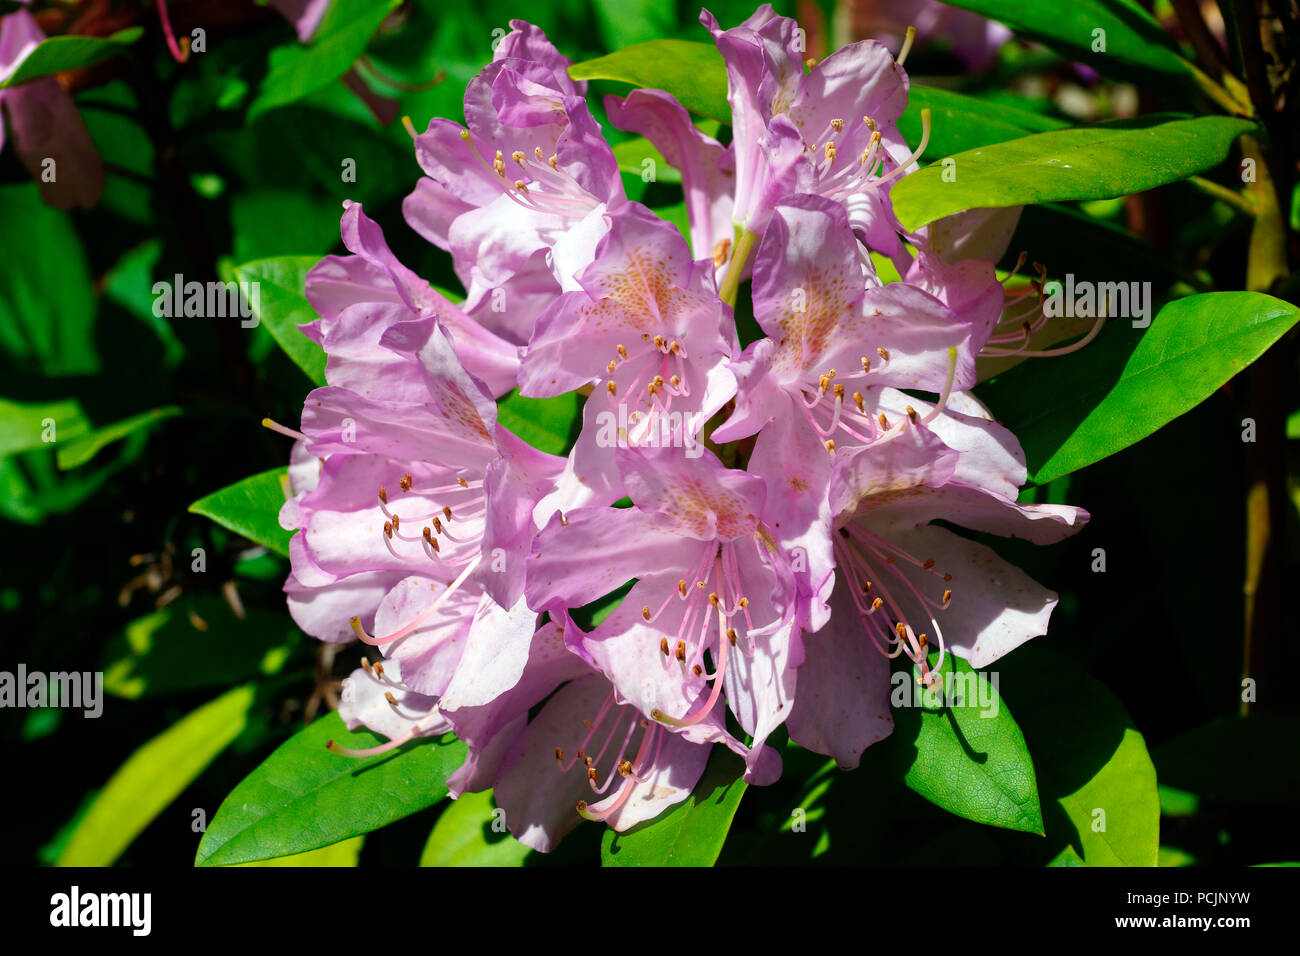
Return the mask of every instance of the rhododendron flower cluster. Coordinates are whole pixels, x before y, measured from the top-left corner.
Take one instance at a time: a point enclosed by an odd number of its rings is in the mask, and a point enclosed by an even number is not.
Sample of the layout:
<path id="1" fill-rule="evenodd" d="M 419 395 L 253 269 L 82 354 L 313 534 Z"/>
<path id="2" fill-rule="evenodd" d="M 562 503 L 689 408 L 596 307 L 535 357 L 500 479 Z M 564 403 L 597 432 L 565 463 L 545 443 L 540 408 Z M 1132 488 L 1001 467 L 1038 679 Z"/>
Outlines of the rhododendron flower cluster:
<path id="1" fill-rule="evenodd" d="M 765 7 L 730 30 L 701 14 L 727 65 L 733 119 L 729 144 L 704 135 L 669 93 L 639 89 L 604 104 L 613 125 L 646 136 L 682 174 L 690 238 L 625 193 L 615 156 L 566 60 L 537 27 L 517 21 L 465 93 L 465 126 L 437 118 L 414 142 L 424 174 L 403 206 L 408 224 L 450 255 L 469 296 L 456 305 L 399 262 L 357 203 L 343 212 L 344 256 L 329 256 L 308 275 L 307 295 L 320 317 L 307 331 L 327 352 L 326 385 L 307 396 L 294 450 L 282 525 L 294 530 L 288 604 L 301 628 L 323 640 L 369 645 L 341 695 L 344 721 L 389 738 L 377 751 L 453 731 L 469 748 L 465 763 L 446 781 L 453 796 L 491 788 L 515 837 L 544 852 L 585 817 L 624 830 L 686 798 L 718 744 L 741 756 L 749 783 L 771 784 L 783 770 L 776 732 L 849 768 L 890 731 L 890 660 L 906 656 L 933 685 L 955 655 L 981 668 L 1046 629 L 1057 596 L 954 527 L 1048 544 L 1077 531 L 1088 518 L 1079 508 L 1016 503 L 1027 472 L 1018 441 L 973 397 L 977 355 L 1019 353 L 1042 321 L 994 273 L 1015 222 L 970 212 L 911 234 L 895 219 L 888 195 L 925 146 L 905 143 L 895 124 L 907 105 L 908 77 L 885 46 L 866 40 L 805 65 L 794 22 Z M 582 431 L 564 458 L 536 450 L 497 420 L 497 400 L 516 389 L 527 399 L 583 392 Z M 734 309 L 745 293 L 761 334 L 741 337 Z M 594 626 L 575 611 L 611 597 L 618 604 Z"/>

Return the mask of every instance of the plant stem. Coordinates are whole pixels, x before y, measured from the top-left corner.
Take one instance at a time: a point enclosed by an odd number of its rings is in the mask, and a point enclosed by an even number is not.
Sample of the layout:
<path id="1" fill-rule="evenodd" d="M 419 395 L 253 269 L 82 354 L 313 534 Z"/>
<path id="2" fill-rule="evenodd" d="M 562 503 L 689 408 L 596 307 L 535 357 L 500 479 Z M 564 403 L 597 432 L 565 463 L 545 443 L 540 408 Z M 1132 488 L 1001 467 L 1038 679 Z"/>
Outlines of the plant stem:
<path id="1" fill-rule="evenodd" d="M 1193 176 L 1188 179 L 1188 183 L 1210 196 L 1227 204 L 1252 217 L 1256 215 L 1256 207 L 1251 198 L 1212 181 L 1199 176 Z"/>
<path id="2" fill-rule="evenodd" d="M 754 232 L 742 227 L 737 238 L 727 270 L 719 290 L 719 296 L 722 301 L 734 308 L 743 271 L 758 237 Z"/>

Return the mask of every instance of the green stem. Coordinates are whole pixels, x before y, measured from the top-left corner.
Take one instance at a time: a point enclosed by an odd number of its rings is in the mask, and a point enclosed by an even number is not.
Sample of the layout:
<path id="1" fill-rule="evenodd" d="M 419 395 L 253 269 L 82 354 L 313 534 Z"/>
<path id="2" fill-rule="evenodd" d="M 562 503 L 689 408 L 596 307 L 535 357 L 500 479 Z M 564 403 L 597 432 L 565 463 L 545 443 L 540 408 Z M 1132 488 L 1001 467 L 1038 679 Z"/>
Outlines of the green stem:
<path id="1" fill-rule="evenodd" d="M 1256 206 L 1251 198 L 1212 181 L 1199 176 L 1193 176 L 1188 179 L 1188 183 L 1210 196 L 1223 202 L 1239 210 L 1252 217 L 1256 215 Z"/>
<path id="2" fill-rule="evenodd" d="M 746 228 L 741 228 L 735 244 L 728 268 L 719 290 L 719 296 L 722 301 L 734 308 L 743 271 L 751 253 L 758 236 Z"/>

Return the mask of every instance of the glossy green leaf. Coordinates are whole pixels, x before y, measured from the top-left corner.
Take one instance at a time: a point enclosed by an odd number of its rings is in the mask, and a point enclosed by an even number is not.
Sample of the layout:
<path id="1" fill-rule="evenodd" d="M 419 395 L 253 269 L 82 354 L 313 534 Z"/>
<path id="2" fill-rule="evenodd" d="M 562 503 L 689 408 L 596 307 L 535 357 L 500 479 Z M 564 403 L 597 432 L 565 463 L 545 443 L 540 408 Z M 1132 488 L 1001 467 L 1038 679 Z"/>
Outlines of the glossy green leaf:
<path id="1" fill-rule="evenodd" d="M 630 84 L 636 88 L 659 89 L 671 93 L 687 110 L 729 125 L 731 120 L 727 94 L 726 67 L 721 55 L 712 43 L 667 39 L 660 39 L 634 44 L 605 56 L 575 64 L 568 71 L 574 80 L 611 80 Z"/>
<path id="2" fill-rule="evenodd" d="M 895 725 L 894 733 L 869 751 L 891 773 L 923 797 L 947 811 L 982 824 L 1041 834 L 1043 827 L 1034 764 L 1020 728 L 999 693 L 998 685 L 984 673 L 973 670 L 965 661 L 948 654 L 943 665 L 944 685 L 926 693 L 919 684 L 919 671 L 894 673 L 891 695 Z M 931 656 L 931 665 L 937 660 L 937 652 Z"/>
<path id="3" fill-rule="evenodd" d="M 65 470 L 79 467 L 90 461 L 103 448 L 139 431 L 149 429 L 161 421 L 180 415 L 182 410 L 176 406 L 168 406 L 141 413 L 111 424 L 97 428 L 66 443 L 60 442 L 57 447 L 57 463 L 59 468 Z"/>
<path id="4" fill-rule="evenodd" d="M 209 518 L 222 526 L 270 549 L 286 557 L 292 533 L 282 528 L 278 520 L 278 513 L 286 499 L 287 487 L 287 468 L 278 468 L 257 474 L 204 497 L 190 505 L 189 511 Z"/>
<path id="5" fill-rule="evenodd" d="M 229 686 L 260 675 L 272 675 L 281 671 L 297 640 L 296 628 L 283 612 L 247 607 L 242 618 L 237 616 L 228 603 L 217 595 L 199 594 L 183 596 L 162 608 L 133 621 L 106 643 L 103 654 L 104 689 L 108 694 L 129 699 L 188 691 L 200 688 Z M 205 663 L 196 667 L 195 656 L 201 646 Z"/>
<path id="6" fill-rule="evenodd" d="M 317 385 L 325 385 L 326 354 L 322 348 L 303 333 L 299 326 L 315 320 L 317 315 L 305 296 L 305 276 L 320 260 L 315 256 L 286 256 L 249 262 L 234 268 L 238 281 L 250 283 L 256 282 L 258 291 L 256 315 L 289 357 Z"/>
<path id="7" fill-rule="evenodd" d="M 891 188 L 891 199 L 900 221 L 912 230 L 965 209 L 1012 206 L 1053 201 L 1112 198 L 1138 192 L 1191 177 L 1222 162 L 1236 138 L 1255 127 L 1246 120 L 1213 116 L 1194 118 L 1155 115 L 1093 126 L 1054 130 L 964 151 L 910 174 Z"/>
<path id="8" fill-rule="evenodd" d="M 1104 76 L 1131 77 L 1162 81 L 1167 85 L 1184 83 L 1192 79 L 1197 71 L 1179 53 L 1167 34 L 1145 9 L 1133 0 L 947 0 L 950 5 L 966 9 L 1006 24 L 1020 37 L 1037 41 L 1070 59 L 1091 67 Z"/>
<path id="9" fill-rule="evenodd" d="M 244 684 L 187 715 L 134 752 L 114 774 L 75 829 L 58 860 L 60 866 L 110 866 L 149 823 L 198 777 L 211 761 L 243 731 L 255 697 L 254 686 Z"/>
<path id="10" fill-rule="evenodd" d="M 23 60 L 11 76 L 0 84 L 0 89 L 58 72 L 85 68 L 115 56 L 124 51 L 125 47 L 135 42 L 144 32 L 141 27 L 129 27 L 105 37 L 70 35 L 49 37 L 38 44 Z"/>
<path id="11" fill-rule="evenodd" d="M 447 805 L 431 832 L 420 857 L 420 867 L 515 867 L 523 865 L 524 859 L 533 851 L 513 838 L 496 812 L 492 791 L 467 793 Z"/>
<path id="12" fill-rule="evenodd" d="M 446 796 L 445 778 L 462 764 L 467 748 L 457 740 L 412 742 L 392 752 L 359 759 L 339 755 L 324 749 L 330 739 L 354 750 L 376 746 L 384 740 L 368 732 L 349 733 L 336 712 L 321 718 L 282 745 L 229 794 L 208 827 L 197 852 L 196 864 L 209 866 L 248 862 L 301 853 L 364 834 L 433 805 Z"/>
<path id="13" fill-rule="evenodd" d="M 498 420 L 501 425 L 536 448 L 551 454 L 562 455 L 567 453 L 581 425 L 583 397 L 576 391 L 549 398 L 531 398 L 522 396 L 517 388 L 498 402 Z"/>
<path id="14" fill-rule="evenodd" d="M 721 747 L 714 747 L 705 771 L 694 791 L 686 800 L 649 821 L 640 824 L 621 834 L 607 828 L 601 846 L 601 865 L 622 867 L 643 866 L 713 866 L 721 852 L 741 799 L 748 785 L 742 779 L 744 767 L 740 758 Z"/>
<path id="15" fill-rule="evenodd" d="M 1041 484 L 1103 459 L 1144 438 L 1197 405 L 1261 355 L 1300 319 L 1300 308 L 1272 297 L 1254 292 L 1216 292 L 1176 299 L 1160 310 L 1146 330 L 1134 329 L 1129 319 L 1113 319 L 1090 345 L 1069 356 L 1031 360 L 980 388 L 980 396 L 1020 440 L 1028 459 L 1031 481 Z"/>
<path id="16" fill-rule="evenodd" d="M 1064 852 L 1072 848 L 1087 866 L 1156 866 L 1160 812 L 1155 769 L 1143 738 L 1124 709 L 1105 686 L 1067 658 L 1031 646 L 1018 648 L 994 666 L 1002 672 L 1001 689 L 1014 704 L 1027 740 L 1034 751 L 1050 840 Z"/>
<path id="17" fill-rule="evenodd" d="M 914 146 L 919 144 L 922 133 L 921 110 L 931 109 L 931 135 L 923 158 L 932 160 L 973 149 L 1067 126 L 1064 121 L 1007 105 L 944 89 L 914 84 L 910 87 L 907 109 L 897 125 L 907 142 Z"/>
<path id="18" fill-rule="evenodd" d="M 250 118 L 268 110 L 294 102 L 322 89 L 341 77 L 350 69 L 364 50 L 378 27 L 399 4 L 399 0 L 334 0 L 312 41 L 307 46 L 292 44 L 278 49 L 271 55 L 271 67 L 261 84 L 256 98 L 248 109 Z"/>

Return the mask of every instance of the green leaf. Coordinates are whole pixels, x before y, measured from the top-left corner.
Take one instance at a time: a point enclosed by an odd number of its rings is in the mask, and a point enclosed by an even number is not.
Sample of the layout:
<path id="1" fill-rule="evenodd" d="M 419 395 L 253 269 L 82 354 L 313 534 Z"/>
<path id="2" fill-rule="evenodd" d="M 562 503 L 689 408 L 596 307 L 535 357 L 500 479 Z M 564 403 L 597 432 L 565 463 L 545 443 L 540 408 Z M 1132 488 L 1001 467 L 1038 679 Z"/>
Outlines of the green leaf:
<path id="1" fill-rule="evenodd" d="M 530 848 L 519 842 L 506 830 L 497 831 L 493 827 L 495 820 L 495 805 L 491 790 L 479 793 L 466 793 L 445 808 L 431 832 L 420 857 L 420 867 L 515 867 L 523 865 L 524 859 L 532 852 Z"/>
<path id="2" fill-rule="evenodd" d="M 557 455 L 565 455 L 580 429 L 584 397 L 579 392 L 572 392 L 549 398 L 531 398 L 522 396 L 517 388 L 498 402 L 498 422 L 518 437 L 542 451 Z"/>
<path id="3" fill-rule="evenodd" d="M 705 771 L 694 791 L 686 800 L 649 821 L 644 822 L 623 833 L 606 829 L 601 846 L 601 865 L 614 867 L 651 866 L 713 866 L 721 852 L 741 799 L 748 785 L 742 779 L 744 767 L 739 757 L 722 747 L 714 747 Z"/>
<path id="4" fill-rule="evenodd" d="M 630 84 L 636 88 L 659 89 L 671 93 L 687 110 L 729 125 L 731 120 L 725 62 L 713 43 L 666 39 L 658 39 L 631 45 L 608 55 L 573 65 L 568 71 L 574 80 L 611 80 Z"/>
<path id="5" fill-rule="evenodd" d="M 365 836 L 358 836 L 322 848 L 298 854 L 266 860 L 234 865 L 245 867 L 358 867 L 360 854 L 365 840 Z"/>
<path id="6" fill-rule="evenodd" d="M 135 42 L 144 32 L 142 27 L 130 27 L 105 37 L 70 35 L 50 37 L 39 43 L 23 60 L 13 74 L 0 85 L 1 89 L 54 73 L 84 68 L 118 55 L 126 46 Z"/>
<path id="7" fill-rule="evenodd" d="M 107 643 L 103 653 L 104 691 L 128 699 L 188 691 L 200 688 L 228 686 L 261 675 L 274 675 L 281 670 L 298 638 L 296 628 L 282 612 L 272 612 L 249 606 L 239 618 L 226 601 L 212 594 L 185 595 L 160 609 L 133 621 Z M 195 667 L 196 648 L 201 645 L 206 663 Z"/>
<path id="8" fill-rule="evenodd" d="M 202 498 L 190 505 L 189 511 L 209 518 L 222 526 L 287 557 L 292 532 L 283 529 L 278 522 L 279 511 L 286 499 L 287 468 L 277 468 L 252 476 Z"/>
<path id="9" fill-rule="evenodd" d="M 913 84 L 909 91 L 908 108 L 897 124 L 907 143 L 918 145 L 922 134 L 921 109 L 931 109 L 931 136 L 923 157 L 933 159 L 1068 126 L 1066 122 L 1018 108 L 943 89 Z"/>
<path id="10" fill-rule="evenodd" d="M 70 837 L 57 863 L 61 866 L 107 866 L 112 864 L 148 824 L 200 775 L 210 762 L 243 731 L 255 698 L 254 687 L 250 684 L 236 688 L 189 714 L 138 749 L 113 775 Z"/>
<path id="11" fill-rule="evenodd" d="M 1255 127 L 1247 120 L 1213 116 L 1190 118 L 1155 115 L 1093 126 L 1054 130 L 968 150 L 903 177 L 891 190 L 891 199 L 900 221 L 911 230 L 965 209 L 1012 206 L 1052 201 L 1114 198 L 1185 179 L 1222 162 L 1237 137 Z"/>
<path id="12" fill-rule="evenodd" d="M 1019 648 L 998 663 L 1003 692 L 1014 701 L 1025 735 L 1037 757 L 1038 779 L 1047 810 L 1048 836 L 1055 844 L 1074 849 L 1087 866 L 1155 866 L 1157 861 L 1160 813 L 1155 770 L 1144 740 L 1121 705 L 1103 684 L 1067 658 L 1031 646 Z"/>
<path id="13" fill-rule="evenodd" d="M 35 183 L 0 187 L 0 206 L 12 222 L 22 223 L 22 242 L 8 242 L 0 262 L 0 349 L 9 354 L 12 363 L 48 376 L 93 374 L 100 368 L 94 341 L 95 298 L 81 241 L 68 214 L 45 206 Z"/>
<path id="14" fill-rule="evenodd" d="M 44 437 L 48 422 L 53 424 L 55 442 L 76 439 L 90 431 L 90 425 L 79 403 L 73 399 L 40 403 L 24 403 L 0 399 L 0 456 L 47 446 Z"/>
<path id="15" fill-rule="evenodd" d="M 1261 355 L 1300 319 L 1300 308 L 1270 296 L 1252 292 L 1218 292 L 1186 297 L 1165 305 L 1145 330 L 1134 329 L 1128 320 L 1111 321 L 1094 342 L 1069 356 L 1031 360 L 981 388 L 980 396 L 1019 438 L 1029 462 L 1031 480 L 1040 485 L 1107 457 L 1139 441 L 1197 405 Z"/>
<path id="16" fill-rule="evenodd" d="M 288 356 L 317 385 L 325 385 L 326 354 L 319 344 L 307 337 L 299 327 L 316 319 L 317 315 L 305 296 L 305 276 L 321 260 L 315 256 L 285 256 L 254 261 L 235 267 L 235 275 L 240 282 L 257 283 L 256 316 Z"/>
<path id="17" fill-rule="evenodd" d="M 363 758 L 349 758 L 324 749 L 330 739 L 354 750 L 379 745 L 384 739 L 368 732 L 349 733 L 337 711 L 319 719 L 283 744 L 228 795 L 207 829 L 197 853 L 196 865 L 227 865 L 302 853 L 374 830 L 435 804 L 446 796 L 445 778 L 463 762 L 467 748 L 457 740 L 411 742 L 393 751 Z"/>
<path id="18" fill-rule="evenodd" d="M 660 0 L 593 0 L 592 4 L 602 39 L 608 48 L 617 49 L 639 42 L 653 40 L 675 31 L 676 14 L 673 5 L 664 3 Z"/>
<path id="19" fill-rule="evenodd" d="M 996 680 L 971 668 L 964 660 L 948 654 L 943 665 L 944 684 L 927 693 L 919 683 L 919 670 L 914 668 L 909 681 L 905 672 L 895 672 L 891 697 L 895 722 L 894 734 L 867 752 L 882 762 L 885 769 L 923 797 L 947 811 L 979 823 L 1039 834 L 1044 832 L 1034 766 L 1022 732 L 999 693 Z M 936 651 L 931 656 L 931 666 L 938 660 Z"/>
<path id="20" fill-rule="evenodd" d="M 946 0 L 950 5 L 966 9 L 1006 24 L 1020 37 L 1039 42 L 1071 60 L 1088 65 L 1102 75 L 1164 81 L 1166 86 L 1188 81 L 1196 75 L 1196 69 L 1181 56 L 1167 34 L 1147 11 L 1132 0 L 1037 0 L 1028 4 L 1022 0 Z"/>
<path id="21" fill-rule="evenodd" d="M 339 213 L 336 204 L 321 201 L 320 196 L 299 189 L 259 188 L 236 196 L 231 201 L 231 223 L 234 234 L 234 246 L 232 253 L 236 261 L 250 263 L 278 256 L 288 250 L 298 253 L 316 253 L 316 261 L 339 241 Z M 294 256 L 289 261 L 292 266 L 294 260 L 305 257 Z M 299 284 L 296 291 L 301 294 L 304 288 Z"/>
<path id="22" fill-rule="evenodd" d="M 634 137 L 616 144 L 612 148 L 620 170 L 640 177 L 644 171 L 643 162 L 649 158 L 653 163 L 655 181 L 666 183 L 681 183 L 682 179 L 680 171 L 671 166 L 659 151 L 645 137 Z"/>
<path id="23" fill-rule="evenodd" d="M 327 86 L 344 75 L 362 53 L 378 27 L 401 0 L 334 0 L 315 37 L 308 46 L 295 44 L 279 48 L 272 53 L 271 66 L 248 113 L 250 119 L 262 112 L 300 100 Z"/>
<path id="24" fill-rule="evenodd" d="M 57 465 L 62 471 L 76 468 L 89 462 L 103 448 L 141 430 L 150 428 L 159 422 L 180 415 L 182 410 L 176 406 L 167 406 L 138 414 L 117 422 L 96 429 L 65 444 L 60 443 L 57 449 Z"/>

